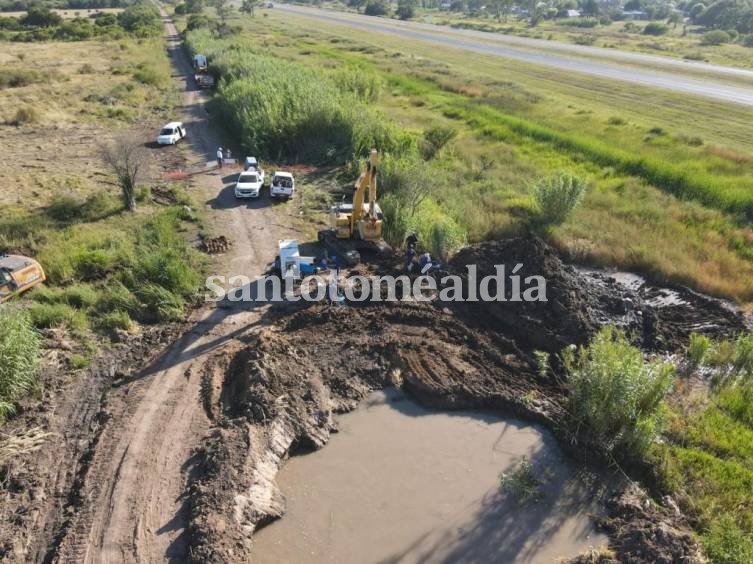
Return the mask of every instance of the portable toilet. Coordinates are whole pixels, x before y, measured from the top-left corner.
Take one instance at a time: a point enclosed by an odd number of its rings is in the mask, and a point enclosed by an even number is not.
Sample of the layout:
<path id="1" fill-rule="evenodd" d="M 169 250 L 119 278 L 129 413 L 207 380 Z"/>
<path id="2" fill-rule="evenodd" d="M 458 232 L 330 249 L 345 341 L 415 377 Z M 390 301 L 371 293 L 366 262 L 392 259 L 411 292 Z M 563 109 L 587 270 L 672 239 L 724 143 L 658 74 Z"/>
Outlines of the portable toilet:
<path id="1" fill-rule="evenodd" d="M 291 276 L 296 279 L 301 277 L 300 263 L 301 259 L 298 246 L 298 240 L 279 240 L 278 246 L 279 250 L 280 266 L 280 272 L 283 277 Z"/>

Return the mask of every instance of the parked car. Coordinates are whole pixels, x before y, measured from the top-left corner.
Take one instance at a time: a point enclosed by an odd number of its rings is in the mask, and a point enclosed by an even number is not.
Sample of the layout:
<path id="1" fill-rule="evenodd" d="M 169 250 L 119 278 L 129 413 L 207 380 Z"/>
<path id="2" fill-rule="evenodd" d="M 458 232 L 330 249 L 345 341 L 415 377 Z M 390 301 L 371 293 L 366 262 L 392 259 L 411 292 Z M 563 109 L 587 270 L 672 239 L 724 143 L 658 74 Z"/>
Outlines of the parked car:
<path id="1" fill-rule="evenodd" d="M 255 198 L 259 197 L 263 182 L 263 181 L 259 174 L 254 170 L 241 172 L 239 175 L 235 185 L 234 192 L 236 198 Z"/>
<path id="2" fill-rule="evenodd" d="M 288 198 L 292 197 L 295 191 L 295 182 L 292 174 L 288 172 L 282 172 L 276 171 L 273 176 L 270 187 L 270 197 L 274 198 L 279 197 L 284 197 Z"/>
<path id="3" fill-rule="evenodd" d="M 260 177 L 263 184 L 265 177 L 265 173 L 259 164 L 255 157 L 247 156 L 244 161 L 244 171 L 255 171 Z"/>
<path id="4" fill-rule="evenodd" d="M 181 140 L 186 137 L 186 131 L 182 122 L 170 122 L 163 127 L 157 139 L 157 143 L 160 145 L 172 145 L 176 144 Z"/>

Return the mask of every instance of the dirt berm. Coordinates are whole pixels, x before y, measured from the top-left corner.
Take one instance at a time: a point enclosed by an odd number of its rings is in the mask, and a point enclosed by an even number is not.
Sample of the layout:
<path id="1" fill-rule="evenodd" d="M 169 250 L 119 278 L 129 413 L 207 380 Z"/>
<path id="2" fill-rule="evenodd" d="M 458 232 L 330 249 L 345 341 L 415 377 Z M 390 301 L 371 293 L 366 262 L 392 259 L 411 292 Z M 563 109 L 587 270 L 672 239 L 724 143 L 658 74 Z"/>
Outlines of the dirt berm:
<path id="1" fill-rule="evenodd" d="M 539 376 L 531 353 L 536 349 L 557 352 L 566 345 L 586 342 L 603 323 L 614 322 L 632 330 L 641 345 L 661 350 L 676 348 L 696 324 L 691 315 L 674 315 L 665 322 L 659 308 L 649 305 L 638 292 L 611 283 L 606 276 L 585 275 L 562 263 L 548 246 L 533 237 L 471 247 L 459 253 L 449 268 L 465 272 L 465 264 L 476 264 L 480 276 L 494 272 L 494 265 L 525 264 L 517 274 L 545 276 L 549 302 L 447 303 L 406 302 L 339 306 L 316 304 L 271 313 L 272 324 L 218 351 L 207 365 L 202 388 L 205 409 L 216 425 L 197 456 L 201 466 L 190 489 L 189 553 L 196 562 L 238 562 L 250 558 L 253 530 L 284 514 L 284 500 L 274 481 L 277 471 L 291 453 L 323 447 L 334 430 L 333 413 L 351 410 L 371 390 L 398 384 L 422 404 L 450 409 L 489 409 L 545 424 L 578 456 L 564 423 L 565 390 L 557 377 Z M 678 517 L 670 519 L 646 503 L 633 503 L 623 524 L 626 503 L 614 503 L 610 509 L 613 544 L 620 557 L 635 562 L 692 562 L 699 551 Z M 703 326 L 709 331 L 725 333 L 743 329 L 742 319 L 712 300 L 706 300 Z M 653 526 L 661 528 L 662 534 L 650 534 Z"/>

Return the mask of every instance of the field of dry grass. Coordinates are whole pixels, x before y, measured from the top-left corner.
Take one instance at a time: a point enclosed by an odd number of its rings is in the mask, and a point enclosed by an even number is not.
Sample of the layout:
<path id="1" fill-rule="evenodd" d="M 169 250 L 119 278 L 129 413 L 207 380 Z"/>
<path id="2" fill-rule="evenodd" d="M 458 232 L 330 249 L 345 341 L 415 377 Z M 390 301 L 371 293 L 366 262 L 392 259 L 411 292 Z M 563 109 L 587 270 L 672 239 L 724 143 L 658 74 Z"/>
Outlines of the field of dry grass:
<path id="1" fill-rule="evenodd" d="M 174 95 L 165 89 L 169 78 L 166 62 L 152 54 L 159 44 L 154 41 L 137 42 L 124 40 L 119 42 L 87 42 L 5 43 L 0 54 L 0 73 L 15 80 L 0 90 L 0 180 L 3 189 L 0 193 L 0 204 L 28 208 L 45 205 L 58 193 L 86 195 L 111 184 L 98 150 L 115 135 L 132 128 L 157 128 L 167 116 Z M 144 84 L 133 77 L 145 65 L 154 69 L 157 77 L 154 84 Z"/>

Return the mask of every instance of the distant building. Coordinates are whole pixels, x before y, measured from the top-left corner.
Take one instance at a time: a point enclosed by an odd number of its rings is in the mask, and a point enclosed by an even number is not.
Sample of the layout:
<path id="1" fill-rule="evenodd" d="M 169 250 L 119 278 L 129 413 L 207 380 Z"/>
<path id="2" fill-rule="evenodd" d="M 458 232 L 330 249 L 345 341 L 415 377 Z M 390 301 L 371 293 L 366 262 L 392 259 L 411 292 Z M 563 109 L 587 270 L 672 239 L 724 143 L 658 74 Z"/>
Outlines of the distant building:
<path id="1" fill-rule="evenodd" d="M 626 20 L 648 20 L 648 15 L 646 11 L 640 10 L 627 10 L 622 12 L 623 18 Z"/>
<path id="2" fill-rule="evenodd" d="M 569 18 L 581 17 L 581 12 L 580 10 L 572 9 L 568 9 L 566 12 L 566 17 Z"/>

